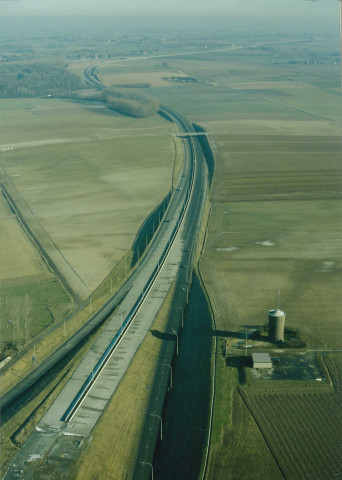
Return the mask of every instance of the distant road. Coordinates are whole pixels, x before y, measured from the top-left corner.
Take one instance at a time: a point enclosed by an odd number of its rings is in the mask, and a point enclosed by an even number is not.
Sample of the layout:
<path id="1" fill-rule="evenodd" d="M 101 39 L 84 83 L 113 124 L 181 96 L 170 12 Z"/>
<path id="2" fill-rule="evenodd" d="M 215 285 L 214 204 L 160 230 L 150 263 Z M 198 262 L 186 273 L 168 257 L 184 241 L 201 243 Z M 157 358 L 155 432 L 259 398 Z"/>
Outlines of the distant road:
<path id="1" fill-rule="evenodd" d="M 103 88 L 104 86 L 94 74 L 96 68 L 101 65 L 115 63 L 119 63 L 123 61 L 131 60 L 135 61 L 136 60 L 152 59 L 175 57 L 184 56 L 199 55 L 211 53 L 221 53 L 243 48 L 243 46 L 233 45 L 230 47 L 219 49 L 204 49 L 195 51 L 174 53 L 167 54 L 151 55 L 147 55 L 131 57 L 123 57 L 125 58 L 107 60 L 91 66 L 86 69 L 83 73 L 84 78 L 91 84 L 100 88 Z M 94 76 L 96 81 L 97 79 L 98 84 L 95 83 Z"/>

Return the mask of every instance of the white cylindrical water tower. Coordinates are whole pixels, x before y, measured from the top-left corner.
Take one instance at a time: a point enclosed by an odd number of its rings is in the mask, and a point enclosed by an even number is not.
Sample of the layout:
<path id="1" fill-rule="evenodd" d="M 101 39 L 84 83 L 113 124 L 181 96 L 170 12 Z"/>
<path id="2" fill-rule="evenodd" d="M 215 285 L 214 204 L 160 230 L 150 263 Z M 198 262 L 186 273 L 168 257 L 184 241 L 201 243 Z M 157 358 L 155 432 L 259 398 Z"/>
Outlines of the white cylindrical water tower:
<path id="1" fill-rule="evenodd" d="M 284 341 L 284 335 L 285 319 L 286 313 L 278 309 L 274 309 L 269 311 L 269 337 L 272 342 Z"/>

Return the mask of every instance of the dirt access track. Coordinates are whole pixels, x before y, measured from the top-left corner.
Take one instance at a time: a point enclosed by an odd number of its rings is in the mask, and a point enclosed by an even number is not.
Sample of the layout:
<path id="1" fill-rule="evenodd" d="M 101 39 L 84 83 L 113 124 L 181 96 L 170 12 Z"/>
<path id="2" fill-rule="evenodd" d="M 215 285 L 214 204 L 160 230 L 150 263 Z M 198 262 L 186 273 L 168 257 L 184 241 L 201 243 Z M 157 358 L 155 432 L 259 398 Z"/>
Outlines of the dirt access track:
<path id="1" fill-rule="evenodd" d="M 48 267 L 61 281 L 69 293 L 75 300 L 79 297 L 83 297 L 86 293 L 86 285 L 68 262 L 55 244 L 46 232 L 41 226 L 31 211 L 29 207 L 11 184 L 5 177 L 0 185 L 3 194 L 19 222 L 31 240 L 37 248 Z"/>

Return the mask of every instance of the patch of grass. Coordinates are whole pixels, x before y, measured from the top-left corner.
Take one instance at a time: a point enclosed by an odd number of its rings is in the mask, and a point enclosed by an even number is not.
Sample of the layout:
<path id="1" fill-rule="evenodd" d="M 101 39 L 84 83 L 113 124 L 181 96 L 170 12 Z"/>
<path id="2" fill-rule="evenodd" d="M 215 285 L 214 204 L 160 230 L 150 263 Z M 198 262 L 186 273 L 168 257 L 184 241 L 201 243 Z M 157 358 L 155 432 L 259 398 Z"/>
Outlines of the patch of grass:
<path id="1" fill-rule="evenodd" d="M 208 473 L 206 478 L 214 480 L 238 480 L 242 478 L 249 480 L 253 480 L 272 479 L 277 480 L 284 479 L 262 436 L 259 429 L 252 416 L 234 388 L 232 391 L 232 406 L 233 422 L 231 427 L 222 427 L 221 437 L 220 442 L 212 443 L 209 468 Z"/>
<path id="2" fill-rule="evenodd" d="M 16 286 L 3 286 L 1 289 L 1 312 L 2 316 L 0 342 L 1 349 L 0 353 L 1 357 L 11 356 L 21 349 L 22 346 L 29 342 L 38 335 L 41 331 L 65 317 L 71 308 L 70 299 L 63 288 L 58 281 L 51 280 L 51 281 L 39 282 L 24 284 Z"/>
<path id="3" fill-rule="evenodd" d="M 219 445 L 222 441 L 222 436 L 225 429 L 232 425 L 232 402 L 233 388 L 237 382 L 237 369 L 232 367 L 227 368 L 225 358 L 222 352 L 222 348 L 224 348 L 225 339 L 218 337 L 218 349 L 216 361 L 216 382 L 215 405 L 212 434 L 212 445 Z"/>
<path id="4" fill-rule="evenodd" d="M 107 84 L 112 85 L 122 84 L 127 86 L 141 83 L 146 88 L 164 86 L 170 86 L 174 85 L 166 79 L 173 75 L 180 75 L 177 73 L 163 69 L 156 69 L 156 71 L 150 71 L 146 72 L 142 71 L 137 72 L 136 70 L 131 73 L 125 72 L 127 73 L 122 72 L 123 69 L 126 70 L 127 68 L 122 68 L 122 66 L 107 66 L 103 67 L 98 70 L 98 77 Z M 110 71 L 114 71 L 114 73 L 110 73 Z"/>
<path id="5" fill-rule="evenodd" d="M 65 334 L 67 339 L 76 331 L 88 320 L 92 314 L 99 310 L 126 278 L 130 271 L 130 266 L 133 253 L 131 249 L 120 261 L 114 268 L 106 278 L 93 293 L 91 302 L 83 304 L 74 314 L 69 316 L 65 322 L 65 333 L 64 331 L 64 322 L 60 321 L 59 324 L 51 325 L 46 332 L 41 335 L 40 339 L 35 341 L 35 350 L 37 365 L 41 362 L 65 341 Z M 28 350 L 12 365 L 10 369 L 4 371 L 1 375 L 1 396 L 16 384 L 30 372 L 32 368 L 32 356 L 34 352 L 33 346 Z M 15 336 L 16 331 L 13 330 Z"/>

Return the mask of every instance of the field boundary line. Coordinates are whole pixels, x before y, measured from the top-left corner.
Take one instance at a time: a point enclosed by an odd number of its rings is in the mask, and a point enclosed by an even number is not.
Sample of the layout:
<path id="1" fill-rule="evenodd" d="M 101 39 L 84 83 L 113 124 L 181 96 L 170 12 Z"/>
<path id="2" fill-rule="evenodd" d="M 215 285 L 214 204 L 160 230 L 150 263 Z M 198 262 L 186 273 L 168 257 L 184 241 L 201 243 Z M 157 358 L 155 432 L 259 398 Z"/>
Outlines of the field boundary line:
<path id="1" fill-rule="evenodd" d="M 39 235 L 34 231 L 34 227 L 30 225 L 30 220 L 27 219 L 19 207 L 13 196 L 9 191 L 7 186 L 3 183 L 0 183 L 0 187 L 5 198 L 19 223 L 27 236 L 38 251 L 39 255 L 52 273 L 57 276 L 65 288 L 76 304 L 78 303 L 78 294 L 70 284 L 66 277 L 57 266 L 56 262 L 47 251 L 38 237 Z M 55 251 L 60 255 L 63 261 L 67 266 L 67 268 L 71 270 L 78 280 L 85 287 L 84 283 L 70 265 L 44 229 L 41 226 L 32 213 L 32 219 L 36 222 L 37 226 L 46 236 L 47 241 L 50 242 Z"/>

